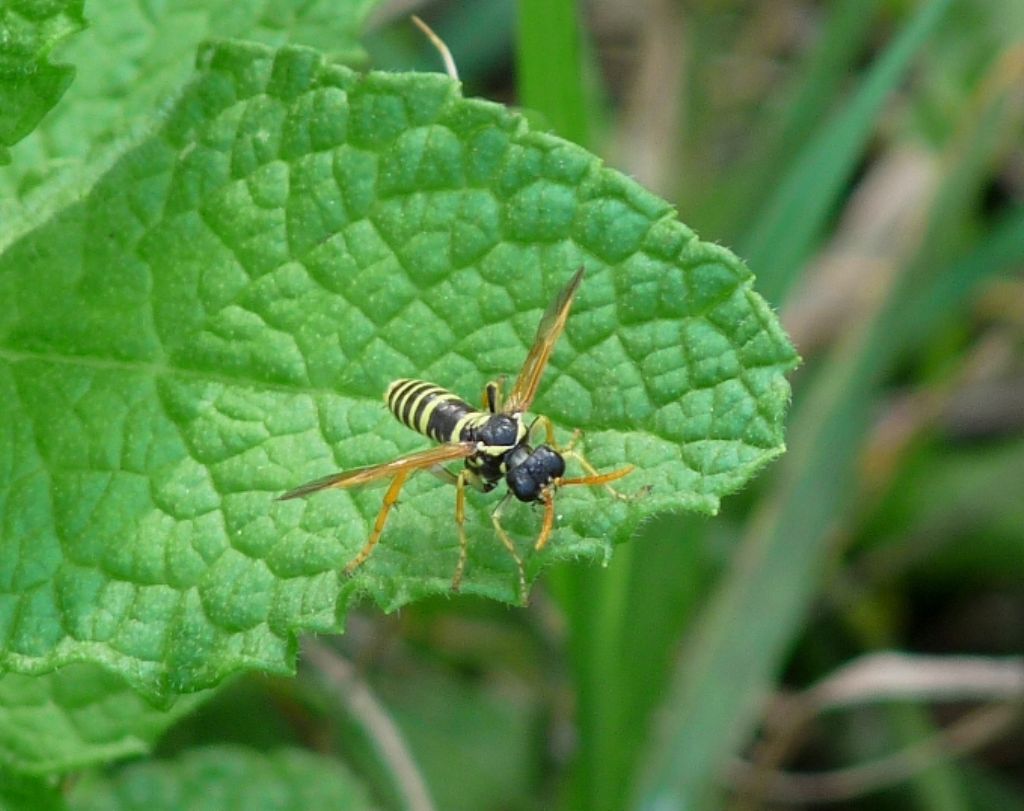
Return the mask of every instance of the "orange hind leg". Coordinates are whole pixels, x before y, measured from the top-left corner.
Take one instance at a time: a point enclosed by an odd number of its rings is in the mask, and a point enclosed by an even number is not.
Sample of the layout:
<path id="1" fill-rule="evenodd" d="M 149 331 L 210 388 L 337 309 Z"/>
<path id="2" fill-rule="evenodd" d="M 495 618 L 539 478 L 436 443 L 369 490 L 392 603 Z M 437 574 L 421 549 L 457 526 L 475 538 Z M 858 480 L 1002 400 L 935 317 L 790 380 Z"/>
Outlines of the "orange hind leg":
<path id="1" fill-rule="evenodd" d="M 390 511 L 398 501 L 398 496 L 408 477 L 410 471 L 403 470 L 396 473 L 385 495 L 382 506 L 379 512 L 371 535 L 359 553 L 345 567 L 344 571 L 346 575 L 350 575 L 370 557 L 382 534 Z"/>

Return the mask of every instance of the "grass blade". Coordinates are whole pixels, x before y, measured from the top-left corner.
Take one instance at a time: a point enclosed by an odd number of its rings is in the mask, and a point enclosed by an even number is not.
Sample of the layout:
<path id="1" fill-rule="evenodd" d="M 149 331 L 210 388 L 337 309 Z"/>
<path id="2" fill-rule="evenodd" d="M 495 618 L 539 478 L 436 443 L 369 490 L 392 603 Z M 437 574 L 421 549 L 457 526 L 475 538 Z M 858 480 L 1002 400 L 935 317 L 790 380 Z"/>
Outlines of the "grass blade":
<path id="1" fill-rule="evenodd" d="M 907 347 L 939 324 L 943 314 L 962 306 L 971 290 L 986 278 L 1020 262 L 1024 221 L 1019 207 L 1011 212 L 960 261 L 942 261 L 936 250 L 947 233 L 961 233 L 989 164 L 1016 130 L 1019 111 L 996 94 L 986 94 L 988 114 L 979 115 L 977 105 L 964 117 L 961 136 L 947 152 L 943 184 L 936 190 L 918 250 L 874 316 L 857 327 L 828 360 L 794 415 L 789 448 L 775 483 L 749 525 L 736 567 L 711 603 L 695 637 L 684 652 L 667 725 L 667 739 L 651 749 L 648 773 L 638 795 L 638 808 L 697 807 L 713 785 L 720 761 L 749 728 L 762 696 L 813 596 L 828 556 L 831 532 L 841 523 L 861 435 L 869 420 L 877 382 Z M 996 86 L 1005 91 L 1019 84 L 1011 80 Z"/>
<path id="2" fill-rule="evenodd" d="M 581 79 L 581 47 L 577 4 L 572 0 L 520 0 L 517 62 L 520 103 L 525 107 L 542 112 L 558 134 L 581 145 L 588 145 L 590 131 L 587 99 L 584 85 Z"/>
<path id="3" fill-rule="evenodd" d="M 903 78 L 914 56 L 951 5 L 951 0 L 935 0 L 920 8 L 896 39 L 873 66 L 848 104 L 827 122 L 804 150 L 756 220 L 756 225 L 738 251 L 757 273 L 761 293 L 773 304 L 781 303 L 797 277 L 830 212 L 851 175 L 873 130 L 883 103 Z"/>
<path id="4" fill-rule="evenodd" d="M 842 0 L 831 8 L 819 41 L 796 74 L 785 105 L 781 110 L 769 105 L 753 124 L 753 130 L 766 133 L 763 138 L 754 140 L 752 153 L 729 170 L 719 183 L 700 184 L 706 198 L 693 205 L 682 206 L 701 218 L 696 224 L 703 232 L 725 236 L 727 243 L 742 236 L 757 213 L 757 207 L 779 183 L 790 156 L 801 150 L 814 132 L 815 123 L 824 120 L 833 109 L 874 31 L 880 5 L 879 0 Z M 692 189 L 699 196 L 701 189 Z"/>

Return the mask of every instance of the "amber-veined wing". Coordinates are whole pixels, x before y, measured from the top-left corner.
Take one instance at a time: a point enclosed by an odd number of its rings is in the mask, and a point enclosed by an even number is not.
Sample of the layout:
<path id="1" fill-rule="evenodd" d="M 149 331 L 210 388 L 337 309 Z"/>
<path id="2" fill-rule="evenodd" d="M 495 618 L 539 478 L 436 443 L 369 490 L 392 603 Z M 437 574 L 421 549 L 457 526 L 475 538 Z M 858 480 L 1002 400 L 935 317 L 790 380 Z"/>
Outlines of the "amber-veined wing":
<path id="1" fill-rule="evenodd" d="M 306 483 L 280 496 L 277 500 L 287 500 L 302 497 L 321 490 L 332 488 L 346 489 L 359 487 L 387 479 L 404 470 L 415 470 L 425 469 L 471 456 L 477 449 L 477 442 L 460 442 L 446 444 L 402 456 L 389 462 L 345 471 Z"/>
<path id="2" fill-rule="evenodd" d="M 521 413 L 527 411 L 532 403 L 552 351 L 565 326 L 573 299 L 577 292 L 584 274 L 584 268 L 580 267 L 548 308 L 541 320 L 536 337 L 512 390 L 502 409 L 504 413 Z"/>

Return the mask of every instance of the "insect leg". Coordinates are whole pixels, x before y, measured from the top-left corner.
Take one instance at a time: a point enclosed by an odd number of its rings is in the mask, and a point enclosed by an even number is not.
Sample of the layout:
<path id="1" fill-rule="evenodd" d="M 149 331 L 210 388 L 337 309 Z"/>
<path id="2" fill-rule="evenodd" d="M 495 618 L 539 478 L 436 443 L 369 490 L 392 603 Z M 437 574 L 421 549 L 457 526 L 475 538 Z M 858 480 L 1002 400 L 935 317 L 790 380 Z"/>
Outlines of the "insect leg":
<path id="1" fill-rule="evenodd" d="M 553 424 L 549 417 L 539 415 L 534 419 L 529 428 L 530 441 L 532 442 L 532 435 L 537 426 L 542 427 L 545 432 L 545 441 L 547 445 L 556 450 L 561 450 L 557 447 Z"/>
<path id="2" fill-rule="evenodd" d="M 542 498 L 545 511 L 541 531 L 535 544 L 535 550 L 540 551 L 545 547 L 552 531 L 554 519 L 554 503 L 553 494 L 549 487 L 544 493 Z"/>
<path id="3" fill-rule="evenodd" d="M 564 446 L 559 446 L 556 439 L 552 421 L 547 416 L 539 415 L 534 420 L 530 427 L 531 433 L 535 426 L 539 425 L 545 430 L 545 443 L 564 456 L 571 453 L 574 447 L 582 436 L 582 431 L 576 428 L 568 444 Z"/>
<path id="4" fill-rule="evenodd" d="M 618 470 L 602 474 L 580 452 L 573 449 L 582 436 L 582 432 L 577 429 L 566 446 L 561 447 L 557 444 L 552 421 L 548 417 L 541 415 L 536 418 L 531 428 L 538 425 L 545 430 L 546 443 L 564 457 L 575 459 L 584 470 L 587 475 L 583 477 L 573 477 L 558 479 L 558 485 L 582 485 L 595 486 L 602 485 L 610 494 L 619 499 L 626 500 L 633 498 L 617 491 L 607 484 L 627 475 L 636 468 L 632 465 L 628 465 Z"/>
<path id="5" fill-rule="evenodd" d="M 465 484 L 466 478 L 464 469 L 456 478 L 456 512 L 455 517 L 459 538 L 459 559 L 450 585 L 453 591 L 459 591 L 467 557 L 468 544 L 464 526 L 465 518 Z"/>
<path id="6" fill-rule="evenodd" d="M 621 500 L 630 500 L 637 496 L 624 494 L 611 487 L 609 483 L 624 477 L 635 469 L 634 465 L 628 464 L 621 468 L 607 473 L 601 473 L 589 463 L 583 455 L 576 451 L 564 451 L 562 456 L 575 459 L 588 475 L 581 477 L 567 477 L 557 480 L 558 486 L 573 485 L 602 486 L 613 496 Z"/>
<path id="7" fill-rule="evenodd" d="M 499 413 L 502 405 L 504 380 L 504 374 L 495 381 L 490 381 L 486 384 L 483 395 L 483 407 L 491 414 Z"/>
<path id="8" fill-rule="evenodd" d="M 635 465 L 629 464 L 617 470 L 602 474 L 589 462 L 581 452 L 574 450 L 574 447 L 583 434 L 577 429 L 566 447 L 558 449 L 564 457 L 575 459 L 583 469 L 587 475 L 583 477 L 575 477 L 563 478 L 559 481 L 559 485 L 573 485 L 604 486 L 605 490 L 615 497 L 621 500 L 629 500 L 634 497 L 621 493 L 609 485 L 609 482 L 615 481 L 629 474 L 635 469 Z"/>
<path id="9" fill-rule="evenodd" d="M 396 473 L 385 495 L 372 532 L 366 543 L 358 555 L 347 564 L 344 570 L 346 575 L 350 575 L 369 558 L 378 542 L 387 520 L 388 514 L 397 501 L 400 492 L 411 471 L 403 468 Z"/>
<path id="10" fill-rule="evenodd" d="M 518 570 L 518 588 L 521 602 L 526 605 L 526 587 L 523 563 L 514 544 L 502 526 L 500 520 L 503 509 L 510 500 L 512 493 L 507 493 L 498 504 L 491 515 L 493 527 L 499 538 L 515 562 Z"/>

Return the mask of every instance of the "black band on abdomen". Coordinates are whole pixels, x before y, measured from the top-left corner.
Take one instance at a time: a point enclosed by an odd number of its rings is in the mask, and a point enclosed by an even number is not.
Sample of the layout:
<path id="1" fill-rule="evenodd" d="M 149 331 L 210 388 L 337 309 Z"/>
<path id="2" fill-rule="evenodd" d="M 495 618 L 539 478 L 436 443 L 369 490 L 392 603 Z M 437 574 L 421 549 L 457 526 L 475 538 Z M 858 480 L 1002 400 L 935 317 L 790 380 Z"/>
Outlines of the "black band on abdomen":
<path id="1" fill-rule="evenodd" d="M 461 441 L 461 437 L 454 436 L 456 426 L 465 415 L 475 411 L 472 407 L 454 395 L 448 394 L 448 398 L 437 404 L 432 411 L 427 422 L 425 434 L 440 442 L 450 442 Z"/>
<path id="2" fill-rule="evenodd" d="M 410 379 L 401 379 L 393 382 L 389 387 L 386 397 L 388 408 L 402 424 L 439 442 L 459 441 L 453 435 L 460 419 L 475 410 L 451 392 L 426 381 Z"/>

